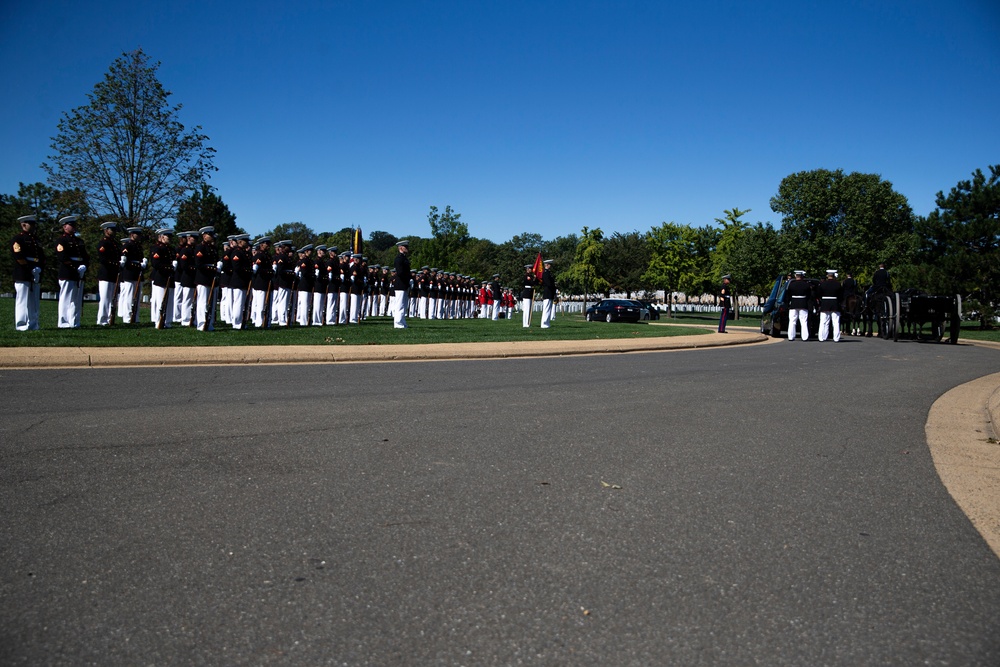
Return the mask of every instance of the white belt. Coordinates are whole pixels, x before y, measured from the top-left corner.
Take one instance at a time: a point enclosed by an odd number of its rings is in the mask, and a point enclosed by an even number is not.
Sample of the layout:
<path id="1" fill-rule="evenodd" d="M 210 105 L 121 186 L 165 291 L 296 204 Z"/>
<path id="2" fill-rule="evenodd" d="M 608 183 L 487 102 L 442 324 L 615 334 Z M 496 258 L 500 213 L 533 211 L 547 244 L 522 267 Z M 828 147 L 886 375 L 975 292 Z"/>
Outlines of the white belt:
<path id="1" fill-rule="evenodd" d="M 821 298 L 824 299 L 837 299 L 837 297 L 831 296 L 825 296 Z"/>

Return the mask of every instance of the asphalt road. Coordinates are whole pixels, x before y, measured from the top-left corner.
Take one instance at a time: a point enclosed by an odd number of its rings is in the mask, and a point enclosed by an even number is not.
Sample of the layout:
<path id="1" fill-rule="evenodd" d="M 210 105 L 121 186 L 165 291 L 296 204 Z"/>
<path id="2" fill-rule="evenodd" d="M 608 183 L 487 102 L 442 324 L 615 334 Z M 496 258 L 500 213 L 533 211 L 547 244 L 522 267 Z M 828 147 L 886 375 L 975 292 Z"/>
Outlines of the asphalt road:
<path id="1" fill-rule="evenodd" d="M 839 344 L 795 343 L 681 352 L 522 360 L 296 366 L 10 371 L 0 373 L 6 396 L 0 424 L 2 527 L 0 534 L 0 663 L 7 665 L 517 665 L 1000 665 L 1000 563 L 950 498 L 936 475 L 922 430 L 929 407 L 945 390 L 1000 369 L 998 352 L 976 347 L 848 339 Z"/>

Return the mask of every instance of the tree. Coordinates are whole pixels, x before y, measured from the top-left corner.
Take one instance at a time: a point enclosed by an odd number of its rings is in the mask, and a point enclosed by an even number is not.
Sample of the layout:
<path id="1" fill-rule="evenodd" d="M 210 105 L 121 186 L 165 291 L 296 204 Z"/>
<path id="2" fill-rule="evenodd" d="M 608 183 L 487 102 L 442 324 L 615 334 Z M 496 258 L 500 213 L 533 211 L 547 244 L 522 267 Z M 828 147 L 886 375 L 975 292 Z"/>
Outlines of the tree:
<path id="1" fill-rule="evenodd" d="M 769 294 L 774 282 L 778 275 L 787 271 L 783 267 L 779 232 L 770 226 L 759 222 L 754 226 L 744 230 L 736 241 L 724 266 L 727 273 L 732 273 L 735 292 L 748 295 L 752 294 L 761 298 Z"/>
<path id="2" fill-rule="evenodd" d="M 560 284 L 564 282 L 569 283 L 567 287 L 578 289 L 584 296 L 584 310 L 586 310 L 589 293 L 598 292 L 605 292 L 609 287 L 608 281 L 600 275 L 599 268 L 601 263 L 604 246 L 603 232 L 598 228 L 591 230 L 585 226 L 582 230 L 582 236 L 577 244 L 573 263 L 566 270 L 559 274 L 557 279 Z"/>
<path id="3" fill-rule="evenodd" d="M 211 159 L 215 150 L 205 145 L 207 138 L 198 125 L 188 132 L 178 119 L 181 106 L 168 104 L 170 93 L 163 88 L 156 75 L 159 63 L 151 64 L 148 57 L 140 48 L 115 59 L 105 77 L 88 95 L 89 103 L 63 114 L 51 147 L 54 152 L 42 166 L 53 186 L 63 190 L 78 189 L 83 192 L 88 206 L 95 212 L 116 217 L 125 226 L 154 226 L 175 215 L 181 202 L 215 170 Z"/>
<path id="4" fill-rule="evenodd" d="M 648 246 L 643 235 L 636 231 L 625 234 L 616 232 L 605 243 L 602 255 L 602 273 L 609 284 L 612 291 L 625 293 L 627 298 L 631 298 L 633 293 L 651 287 L 651 283 L 643 278 L 651 257 Z"/>
<path id="5" fill-rule="evenodd" d="M 369 236 L 368 247 L 372 253 L 384 253 L 386 250 L 393 249 L 395 244 L 401 239 L 385 231 L 372 231 Z"/>
<path id="6" fill-rule="evenodd" d="M 650 253 L 650 260 L 643 278 L 653 284 L 663 286 L 671 317 L 673 300 L 671 296 L 674 291 L 688 291 L 697 284 L 698 258 L 697 253 L 698 233 L 688 225 L 665 222 L 647 233 L 646 239 Z"/>
<path id="7" fill-rule="evenodd" d="M 987 326 L 998 307 L 1000 279 L 1000 165 L 989 166 L 990 176 L 985 176 L 980 168 L 973 172 L 971 180 L 961 181 L 945 196 L 942 190 L 937 193 L 936 202 L 937 209 L 929 214 L 926 219 L 918 221 L 917 234 L 924 242 L 918 252 L 918 266 L 923 272 L 926 282 L 922 287 L 935 292 L 949 294 L 958 293 L 977 302 L 969 305 L 978 308 L 982 328 Z"/>
<path id="8" fill-rule="evenodd" d="M 247 233 L 243 229 L 236 225 L 236 217 L 222 200 L 218 197 L 210 186 L 203 183 L 199 190 L 195 191 L 190 198 L 180 203 L 176 218 L 177 227 L 182 230 L 195 230 L 208 226 L 214 227 L 218 238 L 224 239 L 230 235 Z"/>
<path id="9" fill-rule="evenodd" d="M 264 235 L 271 237 L 273 243 L 283 240 L 291 240 L 297 249 L 298 248 L 314 242 L 316 235 L 314 231 L 302 222 L 281 223 Z M 341 248 L 342 251 L 347 248 Z"/>
<path id="10" fill-rule="evenodd" d="M 722 228 L 712 256 L 713 269 L 711 278 L 714 284 L 720 284 L 723 275 L 732 272 L 728 265 L 730 256 L 742 235 L 748 224 L 739 219 L 752 210 L 741 210 L 735 207 L 730 210 L 724 210 L 725 217 L 714 219 Z"/>
<path id="11" fill-rule="evenodd" d="M 428 215 L 428 221 L 431 228 L 432 237 L 424 248 L 423 261 L 428 264 L 438 267 L 444 267 L 453 265 L 465 243 L 469 240 L 468 226 L 461 221 L 461 214 L 453 211 L 449 204 L 442 213 L 438 213 L 438 207 L 431 205 Z"/>
<path id="12" fill-rule="evenodd" d="M 909 238 L 913 231 L 914 217 L 906 198 L 893 190 L 892 184 L 876 174 L 850 173 L 821 169 L 793 174 L 782 179 L 778 194 L 770 200 L 772 210 L 783 216 L 781 232 L 786 242 L 788 265 L 819 276 L 828 268 L 854 271 L 860 283 L 868 280 L 880 261 L 900 264 L 908 262 L 911 258 L 895 254 L 909 249 Z"/>

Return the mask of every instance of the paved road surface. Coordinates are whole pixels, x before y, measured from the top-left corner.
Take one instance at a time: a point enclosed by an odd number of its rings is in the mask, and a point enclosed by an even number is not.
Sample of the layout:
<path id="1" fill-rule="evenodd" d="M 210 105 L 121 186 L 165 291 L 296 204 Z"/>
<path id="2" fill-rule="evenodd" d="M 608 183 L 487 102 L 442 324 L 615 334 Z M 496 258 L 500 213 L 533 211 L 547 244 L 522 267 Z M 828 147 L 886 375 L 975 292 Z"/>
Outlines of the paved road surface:
<path id="1" fill-rule="evenodd" d="M 0 534 L 0 664 L 449 665 L 748 665 L 1000 664 L 1000 564 L 936 478 L 922 429 L 933 399 L 962 382 L 1000 370 L 1000 354 L 983 348 L 850 339 L 838 345 L 796 342 L 744 348 L 552 359 L 298 366 L 17 371 L 0 372 L 7 393 L 0 428 L 2 527 Z"/>

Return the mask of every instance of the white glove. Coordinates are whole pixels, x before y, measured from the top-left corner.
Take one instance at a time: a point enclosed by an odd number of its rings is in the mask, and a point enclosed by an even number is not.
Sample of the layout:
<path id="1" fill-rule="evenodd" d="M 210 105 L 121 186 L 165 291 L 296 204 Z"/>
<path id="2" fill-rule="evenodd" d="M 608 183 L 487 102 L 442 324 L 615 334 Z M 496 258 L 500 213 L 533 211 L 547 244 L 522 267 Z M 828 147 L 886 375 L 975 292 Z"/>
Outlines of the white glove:
<path id="1" fill-rule="evenodd" d="M 178 265 L 178 261 L 177 260 L 173 260 L 172 263 L 173 268 L 175 268 L 176 269 Z"/>
<path id="2" fill-rule="evenodd" d="M 86 266 L 81 264 L 78 268 L 78 272 L 81 279 L 82 279 L 86 271 Z"/>
<path id="3" fill-rule="evenodd" d="M 122 255 L 120 259 L 120 266 L 123 267 L 125 266 L 127 258 L 126 255 Z"/>
<path id="4" fill-rule="evenodd" d="M 143 259 L 141 262 L 141 267 L 142 269 L 146 269 L 147 267 L 147 260 L 148 259 L 144 258 Z"/>
<path id="5" fill-rule="evenodd" d="M 223 267 L 223 263 L 221 260 L 217 262 L 216 265 L 217 272 L 221 272 Z"/>
<path id="6" fill-rule="evenodd" d="M 296 277 L 301 277 L 301 269 L 297 268 L 296 267 L 295 272 Z"/>
<path id="7" fill-rule="evenodd" d="M 314 272 L 315 276 L 317 276 L 317 278 L 320 274 L 320 269 L 318 268 L 316 268 Z"/>
<path id="8" fill-rule="evenodd" d="M 41 268 L 37 266 L 32 269 L 33 281 L 36 283 L 40 282 Z"/>
<path id="9" fill-rule="evenodd" d="M 252 273 L 257 273 L 259 268 L 259 265 L 255 263 L 252 267 Z"/>
<path id="10" fill-rule="evenodd" d="M 273 263 L 272 266 L 272 271 L 275 273 L 277 273 L 278 268 L 278 264 L 277 263 Z"/>

